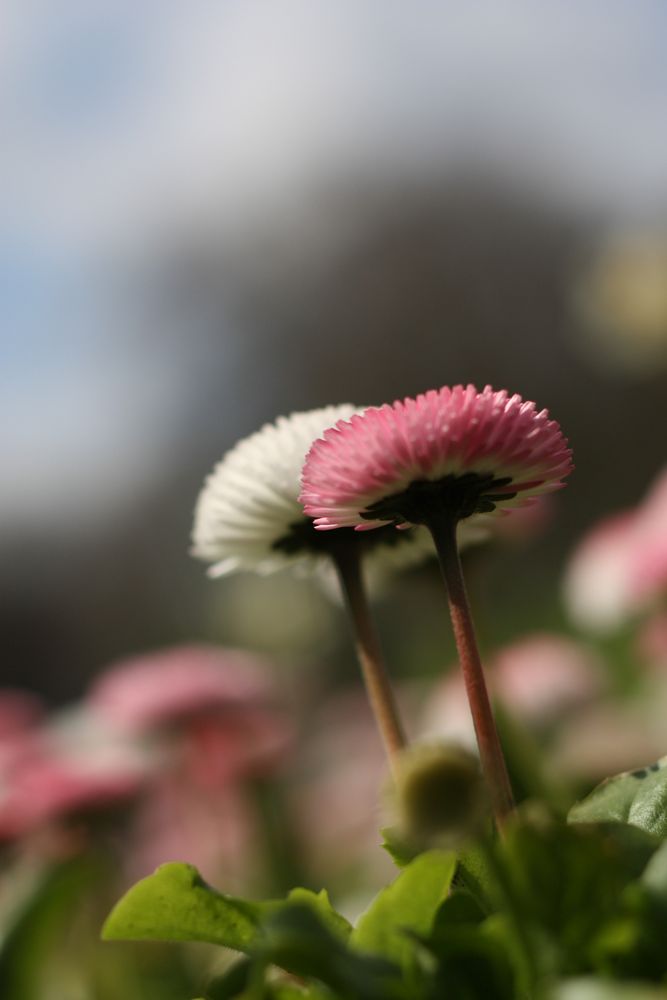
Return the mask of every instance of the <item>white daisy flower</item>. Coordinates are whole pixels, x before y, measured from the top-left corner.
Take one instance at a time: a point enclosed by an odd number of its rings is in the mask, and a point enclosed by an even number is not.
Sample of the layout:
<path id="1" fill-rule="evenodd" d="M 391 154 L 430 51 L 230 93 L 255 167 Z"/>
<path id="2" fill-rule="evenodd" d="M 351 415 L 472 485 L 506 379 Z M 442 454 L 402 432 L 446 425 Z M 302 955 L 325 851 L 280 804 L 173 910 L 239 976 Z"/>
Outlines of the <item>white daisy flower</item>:
<path id="1" fill-rule="evenodd" d="M 314 568 L 325 561 L 332 541 L 323 533 L 315 530 L 311 519 L 305 515 L 298 499 L 301 472 L 309 447 L 328 428 L 361 410 L 351 404 L 341 404 L 282 416 L 236 444 L 215 467 L 206 480 L 195 507 L 192 555 L 212 564 L 207 572 L 214 578 L 241 569 L 267 574 L 291 564 Z M 383 555 L 372 560 L 376 567 L 397 568 L 422 561 L 434 551 L 428 532 L 421 528 L 398 532 L 391 526 L 384 530 L 366 533 L 363 545 Z"/>

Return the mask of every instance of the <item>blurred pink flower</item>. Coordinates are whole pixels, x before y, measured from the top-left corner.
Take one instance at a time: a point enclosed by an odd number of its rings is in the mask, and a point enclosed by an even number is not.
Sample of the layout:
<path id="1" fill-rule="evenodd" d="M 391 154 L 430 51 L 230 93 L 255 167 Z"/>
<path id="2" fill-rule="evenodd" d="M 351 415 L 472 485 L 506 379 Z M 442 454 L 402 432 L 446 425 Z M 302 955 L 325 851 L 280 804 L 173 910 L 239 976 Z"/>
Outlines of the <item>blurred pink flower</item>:
<path id="1" fill-rule="evenodd" d="M 26 835 L 47 823 L 83 811 L 89 812 L 115 805 L 136 795 L 141 785 L 141 777 L 135 772 L 108 772 L 89 769 L 67 762 L 42 758 L 25 761 L 9 776 L 9 782 L 0 792 L 0 839 L 12 839 Z"/>
<path id="2" fill-rule="evenodd" d="M 90 709 L 123 732 L 160 741 L 180 760 L 187 760 L 191 777 L 196 776 L 199 783 L 219 788 L 233 777 L 271 772 L 282 763 L 292 741 L 292 727 L 277 706 L 270 665 L 258 656 L 236 650 L 194 645 L 166 649 L 125 660 L 109 668 L 92 686 L 88 698 Z"/>
<path id="3" fill-rule="evenodd" d="M 601 694 L 606 686 L 603 666 L 595 654 L 580 644 L 557 634 L 537 633 L 526 636 L 501 649 L 492 659 L 488 676 L 491 692 L 511 713 L 533 725 L 543 725 L 566 712 L 586 705 Z M 475 735 L 462 677 L 457 670 L 452 670 L 431 692 L 421 720 L 422 735 L 456 741 L 473 750 L 476 744 Z"/>
<path id="4" fill-rule="evenodd" d="M 556 634 L 539 633 L 529 635 L 502 649 L 492 661 L 491 682 L 496 695 L 509 710 L 532 722 L 544 722 L 572 708 L 586 704 L 603 693 L 606 686 L 603 665 L 595 654 L 577 642 Z"/>
<path id="5" fill-rule="evenodd" d="M 507 541 L 520 543 L 524 541 L 528 541 L 541 534 L 547 529 L 553 519 L 555 511 L 555 505 L 553 496 L 547 494 L 534 498 L 532 504 L 504 512 L 506 516 L 498 519 L 494 529 L 494 536 Z"/>
<path id="6" fill-rule="evenodd" d="M 0 694 L 0 742 L 31 730 L 44 717 L 44 706 L 36 696 L 24 691 L 12 689 L 1 689 Z"/>
<path id="7" fill-rule="evenodd" d="M 154 769 L 155 759 L 139 747 L 122 741 L 114 730 L 103 725 L 83 709 L 74 709 L 57 714 L 40 727 L 25 734 L 19 751 L 5 758 L 0 769 L 0 839 L 12 839 L 28 835 L 47 825 L 62 821 L 75 814 L 88 813 L 111 807 L 136 796 Z"/>
<path id="8" fill-rule="evenodd" d="M 293 742 L 293 727 L 277 703 L 272 665 L 262 658 L 248 653 L 209 646 L 192 645 L 161 650 L 132 658 L 111 666 L 92 686 L 87 701 L 92 713 L 130 739 L 150 747 L 158 754 L 159 764 L 137 805 L 128 834 L 125 867 L 127 879 L 139 878 L 164 861 L 185 860 L 195 864 L 211 879 L 224 878 L 225 884 L 242 891 L 261 873 L 262 862 L 257 845 L 263 840 L 253 781 L 274 776 L 282 766 Z"/>
<path id="9" fill-rule="evenodd" d="M 636 526 L 638 553 L 633 566 L 634 578 L 641 600 L 667 591 L 667 467 L 655 480 L 639 511 Z"/>
<path id="10" fill-rule="evenodd" d="M 647 608 L 667 591 L 667 469 L 657 479 L 644 501 L 635 509 L 610 516 L 597 525 L 584 539 L 574 553 L 565 578 L 565 598 L 573 619 L 582 626 L 604 631 L 616 627 L 629 617 Z"/>
<path id="11" fill-rule="evenodd" d="M 248 778 L 265 776 L 279 770 L 292 746 L 293 730 L 291 723 L 274 707 L 248 706 L 240 710 L 221 716 L 209 715 L 196 720 L 190 725 L 184 754 L 189 762 L 190 773 L 195 776 L 202 787 L 221 788 L 232 778 Z"/>
<path id="12" fill-rule="evenodd" d="M 246 891 L 261 873 L 261 821 L 256 804 L 244 786 L 236 781 L 217 787 L 214 794 L 191 779 L 187 770 L 173 769 L 158 775 L 142 798 L 135 813 L 126 842 L 125 877 L 129 884 L 153 871 L 159 865 L 168 861 L 179 860 L 194 864 L 206 879 L 213 881 L 223 879 L 227 891 Z"/>
<path id="13" fill-rule="evenodd" d="M 34 746 L 34 732 L 44 716 L 44 706 L 35 696 L 23 691 L 12 689 L 0 690 L 0 777 L 18 758 L 31 754 Z"/>
<path id="14" fill-rule="evenodd" d="M 113 724 L 129 732 L 144 732 L 182 720 L 191 715 L 260 702 L 270 697 L 272 689 L 267 677 L 267 663 L 254 655 L 236 650 L 225 650 L 210 646 L 193 645 L 174 647 L 132 657 L 114 664 L 95 680 L 88 694 L 88 704 Z"/>
<path id="15" fill-rule="evenodd" d="M 299 759 L 300 766 L 291 800 L 304 857 L 313 878 L 341 877 L 357 869 L 364 873 L 364 878 L 372 882 L 378 874 L 386 875 L 392 867 L 379 849 L 380 837 L 382 792 L 387 779 L 387 762 L 377 738 L 372 717 L 362 689 L 353 688 L 329 698 L 311 720 Z"/>
<path id="16" fill-rule="evenodd" d="M 352 526 L 360 530 L 379 527 L 384 523 L 423 523 L 419 501 L 425 483 L 438 484 L 447 503 L 456 504 L 454 512 L 460 518 L 483 518 L 496 511 L 524 506 L 535 496 L 559 489 L 572 468 L 571 453 L 557 423 L 549 418 L 546 410 L 537 412 L 535 404 L 487 386 L 483 391 L 459 385 L 429 392 L 366 411 L 339 422 L 312 445 L 303 470 L 300 500 L 320 530 Z"/>

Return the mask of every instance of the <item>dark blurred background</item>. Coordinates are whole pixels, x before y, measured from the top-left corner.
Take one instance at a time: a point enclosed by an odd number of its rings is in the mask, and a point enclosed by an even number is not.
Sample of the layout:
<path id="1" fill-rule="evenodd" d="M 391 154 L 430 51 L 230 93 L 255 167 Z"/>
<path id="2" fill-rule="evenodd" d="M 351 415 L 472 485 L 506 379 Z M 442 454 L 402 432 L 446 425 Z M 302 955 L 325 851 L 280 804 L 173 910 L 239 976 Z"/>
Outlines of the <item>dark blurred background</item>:
<path id="1" fill-rule="evenodd" d="M 0 640 L 3 685 L 27 686 L 57 704 L 79 694 L 90 676 L 117 656 L 186 639 L 213 640 L 271 650 L 313 666 L 347 656 L 346 637 L 326 598 L 299 581 L 241 577 L 212 583 L 187 553 L 192 509 L 204 475 L 235 441 L 278 414 L 333 402 L 378 403 L 447 383 L 503 386 L 549 408 L 572 441 L 577 468 L 545 534 L 520 544 L 470 553 L 482 628 L 495 642 L 560 622 L 559 575 L 571 545 L 602 513 L 636 502 L 664 461 L 667 364 L 667 67 L 664 55 L 667 9 L 659 0 L 489 3 L 261 2 L 144 3 L 62 0 L 58 5 L 16 2 L 5 7 L 0 42 L 0 113 L 4 143 L 0 216 L 1 403 Z M 429 630 L 444 628 L 429 566 L 402 579 L 382 598 L 379 615 L 405 674 Z"/>

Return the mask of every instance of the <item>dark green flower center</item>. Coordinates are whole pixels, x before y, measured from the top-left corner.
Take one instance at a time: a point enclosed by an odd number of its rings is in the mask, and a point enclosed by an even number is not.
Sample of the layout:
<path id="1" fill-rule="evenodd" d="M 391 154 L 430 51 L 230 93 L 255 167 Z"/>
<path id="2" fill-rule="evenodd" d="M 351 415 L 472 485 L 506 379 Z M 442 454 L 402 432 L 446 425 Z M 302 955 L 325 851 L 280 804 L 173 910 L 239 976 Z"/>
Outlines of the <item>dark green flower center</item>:
<path id="1" fill-rule="evenodd" d="M 517 493 L 506 492 L 502 489 L 511 483 L 511 477 L 496 478 L 493 474 L 471 473 L 460 475 L 449 474 L 437 480 L 416 480 L 404 490 L 384 498 L 370 505 L 361 513 L 361 517 L 370 520 L 390 521 L 394 525 L 403 523 L 428 524 L 435 518 L 445 514 L 456 521 L 464 519 L 478 513 L 488 513 L 494 510 L 497 502 L 512 499 Z"/>

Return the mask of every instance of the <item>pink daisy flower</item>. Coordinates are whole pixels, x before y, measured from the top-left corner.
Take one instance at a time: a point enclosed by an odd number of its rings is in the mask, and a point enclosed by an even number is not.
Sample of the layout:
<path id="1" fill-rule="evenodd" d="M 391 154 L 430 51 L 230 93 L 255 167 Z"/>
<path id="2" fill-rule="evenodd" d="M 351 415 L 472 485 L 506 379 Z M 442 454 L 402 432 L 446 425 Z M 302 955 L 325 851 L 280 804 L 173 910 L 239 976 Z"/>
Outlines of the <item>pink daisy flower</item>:
<path id="1" fill-rule="evenodd" d="M 481 393 L 472 385 L 445 387 L 366 411 L 339 422 L 311 446 L 302 475 L 301 502 L 319 530 L 354 526 L 359 530 L 378 527 L 389 521 L 397 525 L 428 523 L 436 510 L 445 510 L 457 520 L 524 506 L 534 497 L 561 488 L 563 479 L 572 469 L 571 452 L 557 422 L 550 420 L 546 410 L 537 411 L 534 403 L 487 386 Z"/>
<path id="2" fill-rule="evenodd" d="M 487 386 L 481 393 L 472 385 L 438 389 L 340 420 L 311 446 L 302 474 L 301 502 L 318 529 L 374 529 L 390 523 L 398 527 L 426 524 L 433 537 L 447 588 L 451 620 L 480 753 L 482 768 L 491 793 L 496 821 L 501 826 L 514 804 L 511 788 L 488 695 L 461 568 L 456 537 L 458 522 L 484 519 L 496 512 L 526 506 L 539 496 L 560 488 L 572 468 L 571 453 L 558 424 L 532 403 Z"/>

